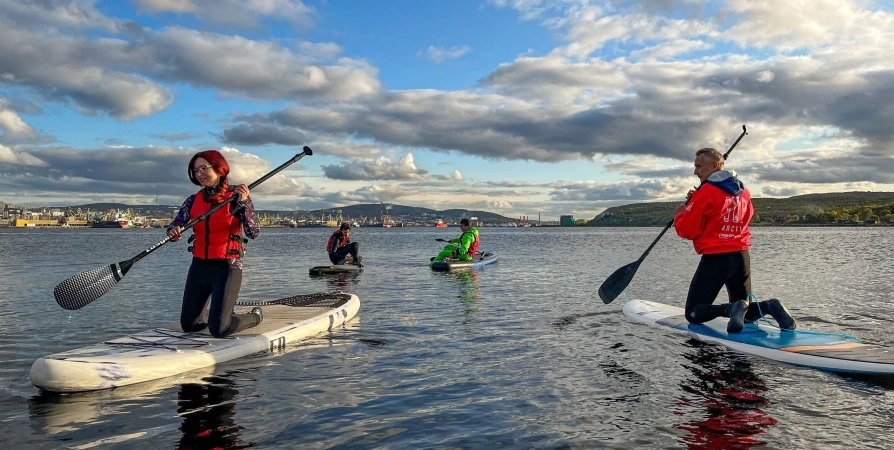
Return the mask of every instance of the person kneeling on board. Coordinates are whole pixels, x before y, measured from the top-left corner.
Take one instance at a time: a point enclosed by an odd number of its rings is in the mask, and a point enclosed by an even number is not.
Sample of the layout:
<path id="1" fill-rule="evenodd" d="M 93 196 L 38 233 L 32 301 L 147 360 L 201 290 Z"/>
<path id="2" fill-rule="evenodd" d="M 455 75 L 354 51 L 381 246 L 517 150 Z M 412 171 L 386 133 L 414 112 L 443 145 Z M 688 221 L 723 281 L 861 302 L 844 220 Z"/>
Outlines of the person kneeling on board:
<path id="1" fill-rule="evenodd" d="M 183 225 L 206 212 L 214 206 L 236 195 L 238 199 L 227 207 L 223 207 L 191 229 L 194 234 L 189 241 L 193 258 L 187 276 L 182 303 L 180 324 L 184 332 L 197 332 L 208 328 L 212 336 L 220 338 L 257 325 L 263 320 L 262 308 L 255 308 L 246 314 L 235 314 L 234 309 L 241 286 L 245 240 L 242 236 L 243 230 L 247 237 L 254 239 L 259 235 L 259 229 L 248 187 L 242 184 L 231 189 L 227 179 L 230 169 L 227 162 L 221 153 L 215 150 L 207 150 L 193 155 L 188 166 L 188 175 L 191 182 L 203 188 L 185 200 L 175 218 L 167 228 L 167 233 L 173 242 L 180 239 Z M 210 309 L 206 324 L 203 320 L 202 315 L 210 299 Z"/>
<path id="2" fill-rule="evenodd" d="M 472 227 L 469 219 L 465 218 L 460 220 L 460 226 L 462 233 L 460 237 L 449 240 L 449 244 L 435 257 L 430 260 L 433 262 L 438 262 L 447 258 L 456 259 L 463 261 L 472 261 L 477 253 L 480 242 L 479 232 L 477 228 Z"/>
<path id="3" fill-rule="evenodd" d="M 359 242 L 350 242 L 351 224 L 348 222 L 343 222 L 340 226 L 330 237 L 327 243 L 327 250 L 330 261 L 336 265 L 343 265 L 348 255 L 352 256 L 352 264 L 358 266 L 362 267 L 362 257 L 358 256 L 359 248 Z"/>
<path id="4" fill-rule="evenodd" d="M 674 219 L 674 225 L 677 233 L 681 238 L 692 240 L 696 253 L 702 256 L 691 282 L 685 306 L 685 317 L 691 323 L 700 324 L 718 317 L 730 318 L 727 328 L 728 333 L 737 333 L 743 330 L 745 322 L 754 322 L 767 312 L 775 319 L 781 329 L 794 330 L 797 324 L 778 299 L 750 303 L 751 296 L 750 258 L 751 236 L 748 225 L 753 215 L 753 208 L 750 192 L 731 170 L 723 170 L 724 160 L 720 152 L 710 147 L 696 151 L 694 175 L 698 177 L 701 183 L 697 189 L 688 193 L 689 202 L 678 206 Z M 712 305 L 724 284 L 729 296 L 729 303 L 724 305 Z"/>

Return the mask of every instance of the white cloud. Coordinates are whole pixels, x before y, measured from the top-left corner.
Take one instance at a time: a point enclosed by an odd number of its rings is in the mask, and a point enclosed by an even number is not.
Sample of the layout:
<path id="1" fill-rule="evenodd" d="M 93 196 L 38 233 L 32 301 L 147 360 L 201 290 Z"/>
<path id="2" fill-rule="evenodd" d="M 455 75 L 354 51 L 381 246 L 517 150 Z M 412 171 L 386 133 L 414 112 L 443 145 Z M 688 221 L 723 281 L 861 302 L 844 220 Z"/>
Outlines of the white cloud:
<path id="1" fill-rule="evenodd" d="M 5 134 L 15 137 L 34 138 L 36 134 L 33 128 L 26 123 L 20 116 L 10 109 L 7 101 L 1 98 L 0 99 L 0 130 L 5 131 Z M 4 133 L 0 133 L 0 137 L 2 137 Z"/>
<path id="2" fill-rule="evenodd" d="M 489 200 L 484 203 L 489 208 L 500 210 L 509 210 L 513 208 L 513 206 L 511 202 L 503 200 Z"/>
<path id="3" fill-rule="evenodd" d="M 141 10 L 148 13 L 169 12 L 194 15 L 215 25 L 239 28 L 256 28 L 260 26 L 258 19 L 262 17 L 281 20 L 291 24 L 296 28 L 309 28 L 312 24 L 312 17 L 315 12 L 313 8 L 298 0 L 135 0 Z"/>
<path id="4" fill-rule="evenodd" d="M 723 5 L 725 11 L 735 16 L 738 23 L 729 28 L 724 37 L 740 44 L 761 47 L 767 47 L 784 51 L 794 50 L 800 48 L 814 48 L 846 39 L 856 30 L 872 25 L 873 19 L 871 14 L 867 11 L 859 9 L 858 2 L 847 0 L 812 0 L 808 2 L 767 2 L 743 0 L 730 0 Z"/>
<path id="5" fill-rule="evenodd" d="M 340 165 L 325 165 L 321 166 L 326 177 L 336 180 L 424 180 L 429 178 L 428 171 L 416 167 L 413 155 L 408 153 L 396 161 L 392 161 L 383 156 L 375 159 L 355 159 Z"/>
<path id="6" fill-rule="evenodd" d="M 47 166 L 47 163 L 36 157 L 26 152 L 16 151 L 9 147 L 0 144 L 0 163 L 12 164 L 24 166 Z"/>
<path id="7" fill-rule="evenodd" d="M 228 95 L 265 99 L 327 98 L 346 99 L 375 92 L 381 87 L 376 70 L 364 61 L 339 57 L 331 64 L 321 64 L 318 59 L 331 59 L 341 50 L 337 45 L 326 43 L 301 43 L 290 48 L 277 42 L 254 40 L 236 35 L 226 35 L 179 28 L 165 28 L 158 31 L 143 28 L 133 23 L 117 22 L 113 28 L 117 37 L 91 38 L 82 33 L 67 30 L 51 31 L 46 29 L 54 16 L 31 15 L 27 28 L 0 15 L 0 72 L 8 83 L 32 88 L 48 99 L 71 103 L 80 111 L 90 114 L 108 114 L 122 120 L 153 114 L 170 106 L 174 100 L 173 91 L 162 83 L 182 83 L 219 90 Z"/>
<path id="8" fill-rule="evenodd" d="M 469 46 L 456 46 L 448 48 L 430 46 L 424 51 L 417 52 L 417 56 L 421 56 L 424 54 L 432 61 L 437 64 L 439 64 L 445 60 L 456 59 L 466 54 L 472 50 Z"/>

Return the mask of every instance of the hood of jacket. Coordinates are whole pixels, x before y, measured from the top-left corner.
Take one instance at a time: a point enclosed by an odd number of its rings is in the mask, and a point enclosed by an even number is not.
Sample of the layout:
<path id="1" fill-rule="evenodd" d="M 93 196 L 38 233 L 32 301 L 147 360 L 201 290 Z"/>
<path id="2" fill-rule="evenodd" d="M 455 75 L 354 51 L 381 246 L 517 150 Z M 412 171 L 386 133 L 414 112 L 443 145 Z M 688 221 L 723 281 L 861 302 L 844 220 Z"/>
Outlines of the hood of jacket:
<path id="1" fill-rule="evenodd" d="M 715 186 L 726 192 L 736 196 L 741 195 L 744 191 L 744 184 L 738 179 L 735 171 L 731 170 L 723 170 L 712 173 L 705 182 Z"/>

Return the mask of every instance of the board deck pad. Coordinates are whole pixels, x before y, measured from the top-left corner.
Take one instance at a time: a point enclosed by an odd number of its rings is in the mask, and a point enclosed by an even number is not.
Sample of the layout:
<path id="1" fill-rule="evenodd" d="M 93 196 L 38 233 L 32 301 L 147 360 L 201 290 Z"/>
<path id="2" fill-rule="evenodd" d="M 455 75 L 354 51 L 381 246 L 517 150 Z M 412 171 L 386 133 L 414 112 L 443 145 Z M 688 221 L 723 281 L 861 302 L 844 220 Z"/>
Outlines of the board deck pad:
<path id="1" fill-rule="evenodd" d="M 878 374 L 894 374 L 894 350 L 876 345 L 866 344 L 846 335 L 799 330 L 785 331 L 767 324 L 763 320 L 747 325 L 741 333 L 726 333 L 728 318 L 717 318 L 703 324 L 691 324 L 686 321 L 683 308 L 642 300 L 630 300 L 623 307 L 624 314 L 637 322 L 659 327 L 665 327 L 678 332 L 686 333 L 697 340 L 724 345 L 735 350 L 781 362 L 835 372 Z"/>
<path id="2" fill-rule="evenodd" d="M 258 306 L 262 308 L 264 319 L 259 325 L 223 338 L 213 338 L 207 330 L 200 332 L 183 332 L 178 325 L 155 328 L 96 344 L 43 357 L 35 361 L 30 372 L 32 384 L 45 391 L 58 392 L 77 392 L 113 388 L 172 376 L 260 352 L 282 350 L 288 343 L 329 331 L 355 316 L 359 309 L 360 301 L 356 295 L 339 292 L 300 295 L 272 301 L 241 303 L 236 312 L 249 312 L 252 307 Z"/>
<path id="3" fill-rule="evenodd" d="M 492 252 L 483 252 L 471 261 L 466 261 L 448 258 L 437 262 L 431 262 L 430 265 L 431 269 L 437 271 L 446 271 L 465 268 L 475 268 L 484 266 L 493 263 L 497 261 L 497 255 Z"/>

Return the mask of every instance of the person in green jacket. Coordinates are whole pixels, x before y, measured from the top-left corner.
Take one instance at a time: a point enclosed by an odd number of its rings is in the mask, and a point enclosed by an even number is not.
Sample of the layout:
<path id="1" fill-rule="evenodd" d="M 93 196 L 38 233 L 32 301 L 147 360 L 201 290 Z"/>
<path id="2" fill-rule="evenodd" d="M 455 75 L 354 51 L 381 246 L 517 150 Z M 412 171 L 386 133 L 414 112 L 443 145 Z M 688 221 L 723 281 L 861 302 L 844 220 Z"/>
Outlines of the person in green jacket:
<path id="1" fill-rule="evenodd" d="M 460 227 L 463 233 L 459 238 L 455 238 L 448 241 L 449 243 L 436 257 L 432 259 L 432 262 L 438 262 L 448 258 L 469 261 L 473 260 L 477 253 L 480 242 L 478 229 L 471 226 L 469 219 L 464 218 L 460 220 Z"/>

